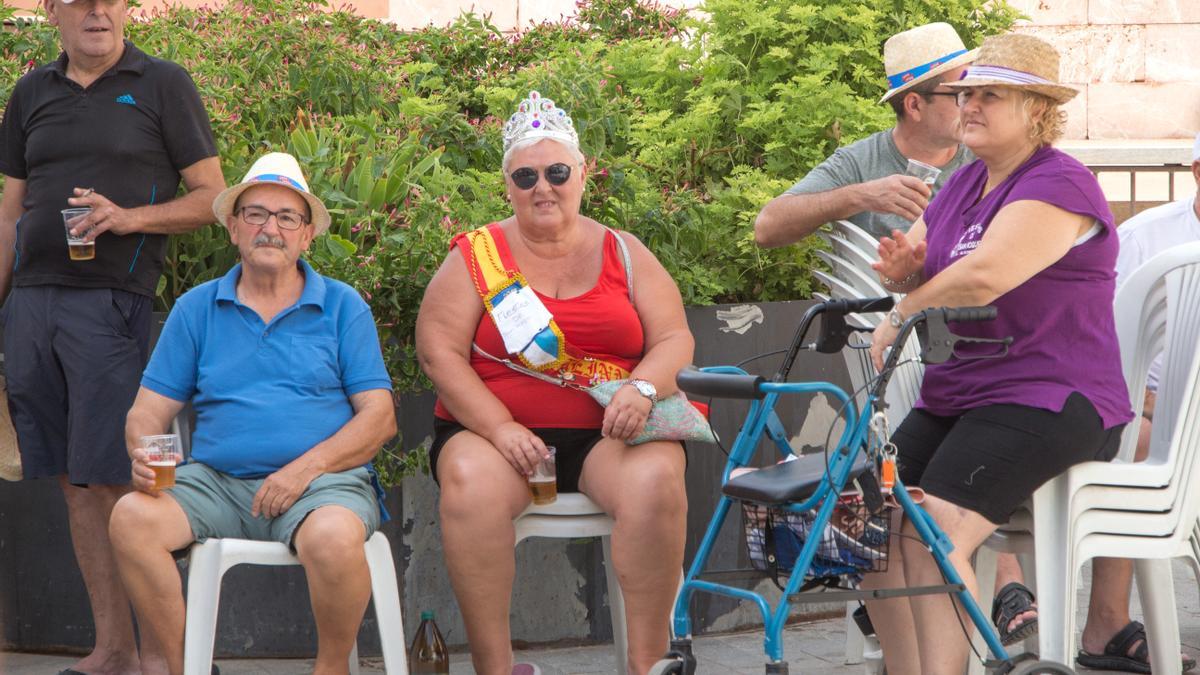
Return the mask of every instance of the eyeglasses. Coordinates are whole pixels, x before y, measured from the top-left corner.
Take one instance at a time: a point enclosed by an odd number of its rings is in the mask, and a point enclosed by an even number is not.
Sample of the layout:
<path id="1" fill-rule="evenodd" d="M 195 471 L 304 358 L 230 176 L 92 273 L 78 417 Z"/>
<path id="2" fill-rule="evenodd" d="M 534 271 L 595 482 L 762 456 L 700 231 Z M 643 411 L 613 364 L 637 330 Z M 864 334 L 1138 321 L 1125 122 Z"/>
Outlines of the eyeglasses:
<path id="1" fill-rule="evenodd" d="M 292 210 L 272 211 L 256 206 L 247 206 L 239 208 L 238 213 L 244 222 L 250 225 L 258 227 L 265 226 L 271 216 L 275 217 L 278 228 L 285 230 L 296 230 L 307 223 L 307 219 L 302 215 Z"/>
<path id="2" fill-rule="evenodd" d="M 532 189 L 537 183 L 539 178 L 537 170 L 531 167 L 522 167 L 513 171 L 510 176 L 516 186 L 523 190 Z M 545 168 L 544 175 L 549 184 L 555 186 L 561 186 L 570 178 L 572 170 L 569 165 L 562 163 L 555 163 Z"/>
<path id="3" fill-rule="evenodd" d="M 923 96 L 943 96 L 955 98 L 956 100 L 959 95 L 958 92 L 947 92 L 935 91 L 933 92 L 924 93 Z"/>

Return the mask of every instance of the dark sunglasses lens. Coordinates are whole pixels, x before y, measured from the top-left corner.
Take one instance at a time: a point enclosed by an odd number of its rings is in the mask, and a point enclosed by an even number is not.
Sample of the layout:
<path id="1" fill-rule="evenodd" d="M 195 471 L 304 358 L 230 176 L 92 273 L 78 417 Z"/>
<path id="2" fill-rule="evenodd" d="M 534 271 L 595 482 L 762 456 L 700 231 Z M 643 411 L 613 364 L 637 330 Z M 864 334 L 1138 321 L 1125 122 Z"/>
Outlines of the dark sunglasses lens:
<path id="1" fill-rule="evenodd" d="M 538 182 L 538 175 L 536 171 L 529 167 L 523 167 L 512 172 L 510 176 L 514 183 L 517 187 L 524 190 L 531 189 Z"/>
<path id="2" fill-rule="evenodd" d="M 571 167 L 562 163 L 557 163 L 547 167 L 545 173 L 546 179 L 551 184 L 555 186 L 563 185 L 570 177 L 571 173 Z"/>

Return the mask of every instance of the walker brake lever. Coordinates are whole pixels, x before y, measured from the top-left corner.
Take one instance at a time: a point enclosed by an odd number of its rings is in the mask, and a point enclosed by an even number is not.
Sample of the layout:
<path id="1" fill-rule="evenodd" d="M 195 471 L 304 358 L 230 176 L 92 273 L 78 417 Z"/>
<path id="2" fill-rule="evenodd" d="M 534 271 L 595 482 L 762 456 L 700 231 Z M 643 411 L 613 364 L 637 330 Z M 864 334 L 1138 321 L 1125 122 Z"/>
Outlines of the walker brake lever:
<path id="1" fill-rule="evenodd" d="M 962 356 L 957 356 L 961 360 L 970 360 L 1000 358 L 1007 355 L 1013 340 L 1011 336 L 1000 338 L 986 338 L 962 336 L 951 333 L 943 317 L 936 313 L 928 314 L 925 321 L 918 324 L 916 329 L 921 347 L 921 362 L 928 364 L 943 363 L 955 355 L 955 347 L 959 342 L 968 343 L 997 344 L 1003 346 L 997 353 Z"/>

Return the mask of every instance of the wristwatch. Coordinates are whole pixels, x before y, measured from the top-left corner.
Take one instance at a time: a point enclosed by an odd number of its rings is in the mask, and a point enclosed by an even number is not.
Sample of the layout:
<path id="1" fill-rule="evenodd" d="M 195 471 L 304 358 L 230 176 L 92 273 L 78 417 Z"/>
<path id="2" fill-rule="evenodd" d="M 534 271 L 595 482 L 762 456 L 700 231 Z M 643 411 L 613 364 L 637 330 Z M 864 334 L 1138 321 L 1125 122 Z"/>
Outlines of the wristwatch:
<path id="1" fill-rule="evenodd" d="M 627 383 L 634 387 L 639 393 L 647 398 L 654 404 L 658 401 L 657 391 L 654 385 L 649 381 L 642 379 L 632 379 Z"/>
<path id="2" fill-rule="evenodd" d="M 894 328 L 900 328 L 904 321 L 904 317 L 900 312 L 897 307 L 894 306 L 887 314 L 887 318 L 890 325 Z"/>

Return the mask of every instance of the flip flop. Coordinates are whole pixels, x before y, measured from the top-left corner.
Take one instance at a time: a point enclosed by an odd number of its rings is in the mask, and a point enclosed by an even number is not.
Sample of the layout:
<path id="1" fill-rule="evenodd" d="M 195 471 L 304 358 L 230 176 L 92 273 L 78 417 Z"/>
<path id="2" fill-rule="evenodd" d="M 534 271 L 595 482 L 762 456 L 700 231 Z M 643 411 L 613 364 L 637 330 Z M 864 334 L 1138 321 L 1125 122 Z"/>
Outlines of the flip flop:
<path id="1" fill-rule="evenodd" d="M 1078 666 L 1088 669 L 1151 674 L 1145 629 L 1143 624 L 1137 621 L 1132 621 L 1114 635 L 1105 646 L 1102 654 L 1093 654 L 1080 650 L 1077 655 L 1076 662 Z M 1182 657 L 1182 672 L 1188 672 L 1195 668 L 1197 661 L 1188 657 Z"/>
<path id="2" fill-rule="evenodd" d="M 1011 622 L 1024 613 L 1037 610 L 1033 593 L 1025 586 L 1018 582 L 1011 582 L 1000 589 L 994 598 L 991 617 L 998 631 L 1001 643 L 1006 646 L 1022 641 L 1037 634 L 1038 620 L 1036 616 L 1025 621 L 1010 630 Z"/>

